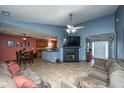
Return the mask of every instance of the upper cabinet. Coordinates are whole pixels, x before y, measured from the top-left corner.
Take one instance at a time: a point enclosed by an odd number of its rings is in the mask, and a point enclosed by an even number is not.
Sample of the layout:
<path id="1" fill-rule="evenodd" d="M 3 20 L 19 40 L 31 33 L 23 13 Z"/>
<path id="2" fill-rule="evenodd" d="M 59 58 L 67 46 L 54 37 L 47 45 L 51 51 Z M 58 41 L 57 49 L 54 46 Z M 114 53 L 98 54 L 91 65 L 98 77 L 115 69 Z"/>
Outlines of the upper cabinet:
<path id="1" fill-rule="evenodd" d="M 55 41 L 56 40 L 52 41 L 52 46 L 53 48 L 57 48 L 57 40 Z"/>
<path id="2" fill-rule="evenodd" d="M 41 40 L 36 40 L 36 47 L 40 48 L 44 48 L 48 47 L 48 40 L 44 39 L 39 39 Z"/>
<path id="3" fill-rule="evenodd" d="M 48 46 L 48 40 L 46 39 L 40 39 L 36 40 L 36 47 L 39 48 L 47 48 Z M 52 44 L 52 48 L 57 48 L 57 42 L 58 44 L 57 40 L 51 40 Z"/>

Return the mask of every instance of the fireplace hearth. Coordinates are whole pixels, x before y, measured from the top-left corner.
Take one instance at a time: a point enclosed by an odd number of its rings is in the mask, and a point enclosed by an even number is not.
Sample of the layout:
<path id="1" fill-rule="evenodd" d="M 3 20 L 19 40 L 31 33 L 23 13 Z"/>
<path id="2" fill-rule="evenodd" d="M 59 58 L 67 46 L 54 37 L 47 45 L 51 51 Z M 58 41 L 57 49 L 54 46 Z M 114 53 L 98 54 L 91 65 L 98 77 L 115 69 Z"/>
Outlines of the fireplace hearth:
<path id="1" fill-rule="evenodd" d="M 66 62 L 79 62 L 79 48 L 63 48 L 63 61 Z"/>

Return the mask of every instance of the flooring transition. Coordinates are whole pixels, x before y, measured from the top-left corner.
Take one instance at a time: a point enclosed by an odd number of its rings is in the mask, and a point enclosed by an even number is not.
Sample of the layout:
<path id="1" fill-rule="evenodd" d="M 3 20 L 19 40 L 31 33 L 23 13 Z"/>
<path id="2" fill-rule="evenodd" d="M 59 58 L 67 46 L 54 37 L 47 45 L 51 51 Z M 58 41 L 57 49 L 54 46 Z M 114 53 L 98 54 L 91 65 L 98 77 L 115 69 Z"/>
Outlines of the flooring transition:
<path id="1" fill-rule="evenodd" d="M 48 81 L 51 85 L 52 88 L 60 88 L 60 84 L 61 80 L 69 84 L 74 84 L 75 79 L 78 77 L 83 77 L 87 76 L 91 66 L 90 67 L 90 63 L 84 62 L 73 62 L 60 64 L 58 63 L 52 63 L 40 60 L 35 60 L 33 65 L 28 65 L 32 71 L 37 73 L 43 80 Z"/>

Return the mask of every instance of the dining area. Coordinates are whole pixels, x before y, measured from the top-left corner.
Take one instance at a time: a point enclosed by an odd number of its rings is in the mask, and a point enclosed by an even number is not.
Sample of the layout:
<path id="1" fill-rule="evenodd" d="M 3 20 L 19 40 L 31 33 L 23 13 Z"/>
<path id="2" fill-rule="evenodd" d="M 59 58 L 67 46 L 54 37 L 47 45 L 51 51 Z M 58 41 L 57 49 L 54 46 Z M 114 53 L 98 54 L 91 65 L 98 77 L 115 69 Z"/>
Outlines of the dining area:
<path id="1" fill-rule="evenodd" d="M 33 51 L 28 51 L 24 48 L 23 50 L 17 51 L 16 52 L 16 63 L 21 66 L 22 65 L 26 66 L 28 64 L 32 65 L 34 62 L 34 55 Z"/>

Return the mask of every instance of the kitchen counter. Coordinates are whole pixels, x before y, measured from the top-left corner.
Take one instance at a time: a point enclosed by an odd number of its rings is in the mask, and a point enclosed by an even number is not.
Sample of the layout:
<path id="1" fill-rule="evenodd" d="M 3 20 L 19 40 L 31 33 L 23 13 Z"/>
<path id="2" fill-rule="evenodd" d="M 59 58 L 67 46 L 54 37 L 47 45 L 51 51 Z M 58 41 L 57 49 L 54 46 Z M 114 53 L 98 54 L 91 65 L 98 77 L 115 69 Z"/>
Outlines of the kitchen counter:
<path id="1" fill-rule="evenodd" d="M 58 50 L 44 50 L 42 53 L 42 59 L 48 61 L 49 62 L 56 63 L 57 61 L 58 59 L 59 61 L 60 55 Z"/>
<path id="2" fill-rule="evenodd" d="M 52 52 L 56 52 L 60 51 L 56 48 L 52 48 L 54 49 L 45 49 L 44 51 Z"/>
<path id="3" fill-rule="evenodd" d="M 43 51 L 50 52 L 58 52 L 58 50 L 45 50 Z"/>

